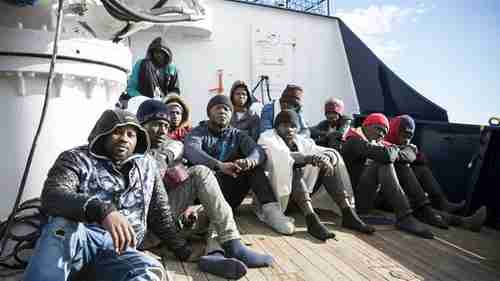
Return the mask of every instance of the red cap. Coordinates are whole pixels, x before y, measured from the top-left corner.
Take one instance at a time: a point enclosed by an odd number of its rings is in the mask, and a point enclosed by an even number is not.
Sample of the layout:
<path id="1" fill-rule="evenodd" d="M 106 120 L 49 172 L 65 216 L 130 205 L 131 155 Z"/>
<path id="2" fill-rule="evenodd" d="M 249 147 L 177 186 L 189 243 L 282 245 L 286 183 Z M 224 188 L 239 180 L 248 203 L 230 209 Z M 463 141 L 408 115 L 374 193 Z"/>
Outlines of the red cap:
<path id="1" fill-rule="evenodd" d="M 384 114 L 380 113 L 373 113 L 369 115 L 368 115 L 363 122 L 362 126 L 368 126 L 376 124 L 383 126 L 387 128 L 388 131 L 389 129 L 389 122 L 387 118 Z"/>

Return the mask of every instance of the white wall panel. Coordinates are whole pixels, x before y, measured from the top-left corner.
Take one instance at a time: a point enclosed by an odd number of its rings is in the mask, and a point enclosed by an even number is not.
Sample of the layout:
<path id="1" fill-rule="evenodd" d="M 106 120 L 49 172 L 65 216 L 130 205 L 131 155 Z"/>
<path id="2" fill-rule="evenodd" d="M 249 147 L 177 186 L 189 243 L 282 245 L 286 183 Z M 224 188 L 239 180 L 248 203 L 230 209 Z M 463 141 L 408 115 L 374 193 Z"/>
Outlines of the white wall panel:
<path id="1" fill-rule="evenodd" d="M 294 38 L 296 42 L 294 51 L 290 82 L 300 84 L 305 89 L 305 114 L 310 123 L 316 123 L 323 118 L 322 104 L 329 95 L 342 98 L 346 105 L 346 111 L 350 113 L 359 111 L 359 106 L 357 102 L 337 20 L 333 18 L 322 17 L 222 0 L 205 0 L 213 30 L 212 37 L 207 38 L 184 35 L 170 28 L 166 28 L 164 32 L 158 28 L 132 36 L 131 43 L 134 61 L 143 57 L 150 41 L 155 37 L 163 34 L 174 54 L 174 60 L 179 69 L 182 94 L 189 100 L 193 109 L 193 120 L 198 121 L 206 118 L 205 106 L 211 95 L 207 90 L 216 87 L 216 70 L 224 69 L 224 88 L 227 95 L 233 81 L 237 79 L 245 80 L 253 86 L 258 81 L 252 81 L 252 31 L 256 26 L 265 28 L 289 38 Z"/>

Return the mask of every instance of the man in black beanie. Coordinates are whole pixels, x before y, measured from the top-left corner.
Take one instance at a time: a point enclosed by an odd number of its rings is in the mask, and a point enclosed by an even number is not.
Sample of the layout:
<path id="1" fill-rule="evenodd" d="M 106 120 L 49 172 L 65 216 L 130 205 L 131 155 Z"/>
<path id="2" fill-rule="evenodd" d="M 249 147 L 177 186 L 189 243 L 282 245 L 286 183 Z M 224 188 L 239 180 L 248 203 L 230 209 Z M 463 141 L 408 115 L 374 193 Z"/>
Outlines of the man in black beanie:
<path id="1" fill-rule="evenodd" d="M 263 211 L 259 217 L 264 222 L 278 232 L 284 234 L 291 234 L 295 231 L 291 219 L 284 216 L 272 191 L 270 183 L 265 175 L 262 165 L 266 160 L 265 152 L 251 137 L 237 129 L 230 126 L 230 121 L 232 114 L 233 106 L 229 98 L 223 95 L 216 95 L 208 101 L 207 110 L 209 120 L 200 122 L 185 139 L 185 157 L 193 164 L 202 164 L 214 170 L 225 198 L 233 209 L 237 208 L 251 189 L 262 206 Z"/>
<path id="2" fill-rule="evenodd" d="M 151 141 L 151 149 L 150 153 L 156 160 L 169 197 L 169 202 L 174 217 L 178 219 L 182 236 L 190 236 L 191 232 L 199 233 L 208 231 L 206 254 L 200 258 L 199 265 L 201 270 L 229 279 L 238 279 L 245 275 L 248 267 L 258 267 L 269 266 L 272 262 L 272 256 L 256 253 L 242 244 L 237 226 L 234 220 L 232 209 L 226 201 L 221 191 L 216 178 L 209 168 L 203 165 L 194 165 L 187 169 L 180 161 L 183 155 L 183 146 L 182 142 L 171 139 L 167 136 L 168 128 L 170 124 L 168 106 L 159 100 L 147 100 L 140 105 L 137 114 L 139 120 L 149 134 Z M 232 249 L 240 249 L 243 251 L 229 251 Z M 196 199 L 201 205 L 195 205 Z M 208 217 L 208 221 L 203 218 Z"/>

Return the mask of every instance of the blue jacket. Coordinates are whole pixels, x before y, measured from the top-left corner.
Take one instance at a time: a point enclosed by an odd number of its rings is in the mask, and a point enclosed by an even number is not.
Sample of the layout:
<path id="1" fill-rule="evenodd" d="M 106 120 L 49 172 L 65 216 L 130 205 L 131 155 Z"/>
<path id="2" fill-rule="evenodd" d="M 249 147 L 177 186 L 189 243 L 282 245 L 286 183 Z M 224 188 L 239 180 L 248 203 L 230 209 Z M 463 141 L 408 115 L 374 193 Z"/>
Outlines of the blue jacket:
<path id="1" fill-rule="evenodd" d="M 278 100 L 274 100 L 264 106 L 261 113 L 260 126 L 260 134 L 267 130 L 274 128 L 274 121 L 276 116 L 279 112 L 275 112 L 275 107 L 280 106 Z M 300 127 L 298 133 L 302 135 L 309 136 L 310 134 L 307 124 L 305 120 L 301 111 L 298 112 L 299 122 Z"/>
<path id="2" fill-rule="evenodd" d="M 191 164 L 198 164 L 205 165 L 216 171 L 221 162 L 230 162 L 238 159 L 245 158 L 251 160 L 256 160 L 259 165 L 263 163 L 266 158 L 265 153 L 261 147 L 249 136 L 245 133 L 236 128 L 230 127 L 223 129 L 220 133 L 215 133 L 209 129 L 207 121 L 202 121 L 199 125 L 192 130 L 185 139 L 184 156 Z"/>

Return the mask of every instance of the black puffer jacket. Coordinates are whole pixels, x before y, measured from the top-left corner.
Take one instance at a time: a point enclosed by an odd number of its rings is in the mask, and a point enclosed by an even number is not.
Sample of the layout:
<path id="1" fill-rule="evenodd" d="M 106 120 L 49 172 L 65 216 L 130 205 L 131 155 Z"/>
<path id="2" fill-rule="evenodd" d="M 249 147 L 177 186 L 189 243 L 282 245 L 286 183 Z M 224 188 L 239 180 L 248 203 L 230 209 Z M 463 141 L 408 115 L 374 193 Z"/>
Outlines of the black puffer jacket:
<path id="1" fill-rule="evenodd" d="M 167 194 L 165 190 L 154 159 L 146 153 L 149 149 L 149 139 L 145 130 L 139 124 L 134 115 L 122 110 L 106 110 L 97 122 L 89 137 L 89 145 L 82 146 L 62 152 L 50 170 L 42 192 L 42 206 L 50 216 L 59 216 L 84 223 L 95 224 L 101 222 L 104 217 L 112 211 L 117 210 L 126 217 L 136 233 L 139 245 L 141 245 L 148 227 L 181 258 L 190 253 L 186 245 L 186 241 L 178 237 L 176 227 L 171 213 Z M 112 162 L 104 152 L 103 141 L 116 127 L 130 125 L 137 127 L 137 144 L 133 155 L 120 163 Z"/>

